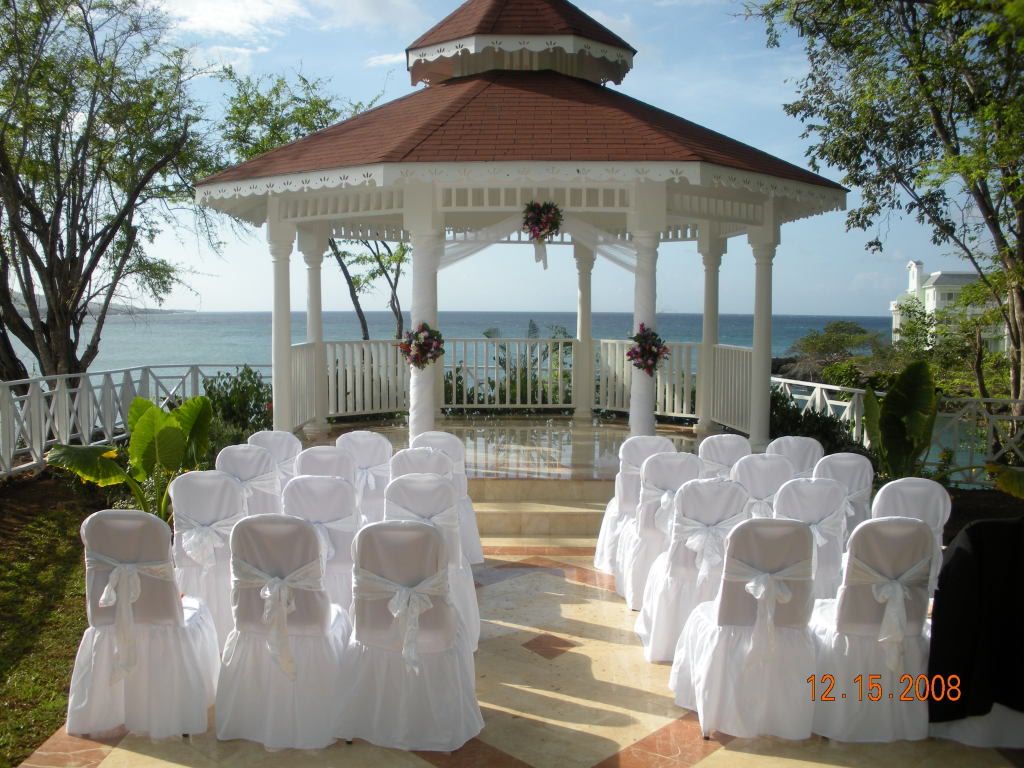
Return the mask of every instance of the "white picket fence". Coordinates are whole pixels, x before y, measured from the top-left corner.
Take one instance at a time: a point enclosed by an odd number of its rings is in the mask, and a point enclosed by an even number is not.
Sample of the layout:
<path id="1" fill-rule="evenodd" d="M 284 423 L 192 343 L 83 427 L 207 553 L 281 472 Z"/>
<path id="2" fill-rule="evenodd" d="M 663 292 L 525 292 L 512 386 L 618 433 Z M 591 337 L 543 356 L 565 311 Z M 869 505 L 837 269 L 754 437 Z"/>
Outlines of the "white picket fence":
<path id="1" fill-rule="evenodd" d="M 711 400 L 711 417 L 713 421 L 736 430 L 744 432 L 748 431 L 750 420 L 750 403 L 752 360 L 752 349 L 726 345 L 717 345 L 715 349 L 714 363 L 715 367 L 714 389 Z"/>
<path id="2" fill-rule="evenodd" d="M 695 394 L 697 361 L 701 344 L 674 342 L 668 344 L 671 356 L 661 364 L 656 373 L 656 388 L 655 411 L 657 415 L 672 417 L 695 417 Z M 598 409 L 614 412 L 629 412 L 631 379 L 635 369 L 625 354 L 633 342 L 627 340 L 601 340 L 598 344 L 598 377 L 595 403 Z"/>
<path id="3" fill-rule="evenodd" d="M 135 397 L 146 397 L 165 407 L 173 403 L 204 392 L 204 380 L 222 371 L 233 372 L 240 366 L 226 364 L 144 366 L 78 375 L 64 375 L 0 382 L 0 478 L 41 468 L 48 448 L 58 443 L 104 444 L 123 439 L 126 435 L 127 412 Z M 252 366 L 269 378 L 270 366 Z"/>

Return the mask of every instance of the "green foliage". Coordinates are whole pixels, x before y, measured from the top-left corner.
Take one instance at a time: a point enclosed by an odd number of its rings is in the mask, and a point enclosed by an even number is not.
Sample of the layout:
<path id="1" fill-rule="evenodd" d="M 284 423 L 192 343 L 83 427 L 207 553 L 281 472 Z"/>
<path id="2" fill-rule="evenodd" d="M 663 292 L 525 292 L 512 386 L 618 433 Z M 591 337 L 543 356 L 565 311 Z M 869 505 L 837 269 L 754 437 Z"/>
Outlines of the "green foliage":
<path id="1" fill-rule="evenodd" d="M 169 483 L 181 472 L 196 469 L 207 452 L 213 411 L 207 397 L 199 396 L 185 401 L 175 410 L 168 413 L 144 398 L 135 398 L 129 409 L 129 439 L 126 452 L 114 446 L 85 446 L 57 445 L 48 452 L 47 461 L 50 465 L 72 472 L 83 482 L 105 487 L 127 485 L 139 509 L 169 519 Z"/>
<path id="2" fill-rule="evenodd" d="M 892 479 L 920 475 L 931 444 L 938 403 L 935 387 L 928 364 L 922 360 L 910 365 L 898 376 L 880 402 L 872 388 L 867 390 L 864 400 L 864 424 L 873 449 L 878 457 L 880 473 Z"/>
<path id="3" fill-rule="evenodd" d="M 272 388 L 270 382 L 265 380 L 260 372 L 246 365 L 232 373 L 220 372 L 216 376 L 204 379 L 204 390 L 209 401 L 214 415 L 224 424 L 243 431 L 248 430 L 246 437 L 254 432 L 273 428 L 272 397 Z"/>
<path id="4" fill-rule="evenodd" d="M 865 383 L 864 376 L 856 362 L 849 360 L 844 360 L 831 363 L 823 368 L 821 374 L 822 382 L 831 385 L 852 388 L 862 388 Z"/>
<path id="5" fill-rule="evenodd" d="M 844 452 L 866 453 L 865 449 L 852 438 L 848 425 L 837 416 L 812 410 L 804 411 L 797 402 L 780 389 L 774 387 L 771 394 L 770 415 L 770 435 L 773 439 L 782 436 L 804 436 L 816 438 L 822 445 L 827 453 Z"/>
<path id="6" fill-rule="evenodd" d="M 830 322 L 820 331 L 812 331 L 794 343 L 791 352 L 824 365 L 844 360 L 859 354 L 869 353 L 881 345 L 882 341 L 879 334 L 868 331 L 858 324 L 850 321 L 840 320 Z"/>

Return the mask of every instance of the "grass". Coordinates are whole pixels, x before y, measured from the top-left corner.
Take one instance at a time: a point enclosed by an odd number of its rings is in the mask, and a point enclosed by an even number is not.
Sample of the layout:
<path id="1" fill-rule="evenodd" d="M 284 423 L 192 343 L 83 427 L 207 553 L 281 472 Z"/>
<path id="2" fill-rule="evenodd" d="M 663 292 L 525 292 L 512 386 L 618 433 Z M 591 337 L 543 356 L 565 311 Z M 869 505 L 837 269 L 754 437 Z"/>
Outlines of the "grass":
<path id="1" fill-rule="evenodd" d="M 68 687 L 77 647 L 86 624 L 83 553 L 79 535 L 80 524 L 88 514 L 104 506 L 103 497 L 71 480 L 50 475 L 35 479 L 17 480 L 0 487 L 0 768 L 18 765 L 65 722 Z"/>

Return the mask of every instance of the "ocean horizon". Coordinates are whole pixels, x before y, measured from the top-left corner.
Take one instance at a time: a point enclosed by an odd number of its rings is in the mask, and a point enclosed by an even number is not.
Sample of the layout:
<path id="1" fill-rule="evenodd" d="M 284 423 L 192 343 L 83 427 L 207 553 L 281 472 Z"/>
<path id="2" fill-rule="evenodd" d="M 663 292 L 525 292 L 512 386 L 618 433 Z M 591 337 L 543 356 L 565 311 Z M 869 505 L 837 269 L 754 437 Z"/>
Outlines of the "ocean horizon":
<path id="1" fill-rule="evenodd" d="M 175 365 L 198 364 L 222 366 L 269 364 L 271 357 L 271 312 L 168 312 L 107 316 L 98 356 L 90 368 L 93 372 L 147 365 Z M 517 312 L 443 311 L 439 313 L 439 325 L 446 338 L 483 338 L 484 332 L 494 328 L 503 338 L 525 338 L 530 320 L 537 324 L 540 337 L 547 337 L 560 327 L 575 336 L 576 312 Z M 799 338 L 836 320 L 850 320 L 889 339 L 891 332 L 890 316 L 780 315 L 773 316 L 772 353 L 774 357 L 784 356 Z M 658 313 L 658 331 L 667 341 L 700 342 L 703 316 L 698 313 Z M 719 321 L 720 343 L 747 347 L 752 344 L 753 317 L 749 314 L 722 314 Z M 622 339 L 631 335 L 632 313 L 594 312 L 592 321 L 594 339 Z M 358 340 L 362 336 L 354 311 L 324 312 L 324 338 L 329 341 Z M 394 339 L 395 324 L 393 315 L 386 310 L 365 313 L 372 339 Z M 292 312 L 292 343 L 300 343 L 306 340 L 305 312 Z M 35 362 L 19 349 L 33 376 L 36 372 Z"/>

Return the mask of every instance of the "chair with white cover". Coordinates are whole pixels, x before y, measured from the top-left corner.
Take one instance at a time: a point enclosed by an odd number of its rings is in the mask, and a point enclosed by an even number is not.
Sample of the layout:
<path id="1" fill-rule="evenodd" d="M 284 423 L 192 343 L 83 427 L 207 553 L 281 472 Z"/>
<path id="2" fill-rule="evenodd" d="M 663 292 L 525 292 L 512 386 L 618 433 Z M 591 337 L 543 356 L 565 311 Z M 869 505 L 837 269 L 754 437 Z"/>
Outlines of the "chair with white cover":
<path id="1" fill-rule="evenodd" d="M 765 453 L 784 456 L 789 460 L 793 467 L 795 478 L 811 477 L 817 463 L 824 455 L 824 449 L 820 442 L 812 437 L 800 436 L 784 436 L 772 440 L 765 449 Z"/>
<path id="2" fill-rule="evenodd" d="M 356 462 L 356 477 L 355 482 L 357 497 L 364 524 L 383 520 L 385 504 L 385 489 L 390 480 L 390 460 L 394 451 L 390 441 L 381 434 L 366 430 L 357 430 L 340 435 L 335 444 L 350 451 Z"/>
<path id="3" fill-rule="evenodd" d="M 615 478 L 615 495 L 606 506 L 595 551 L 594 564 L 596 569 L 613 574 L 617 571 L 618 542 L 622 525 L 625 521 L 634 517 L 640 499 L 641 481 L 641 466 L 648 457 L 658 453 L 675 452 L 675 446 L 668 438 L 656 436 L 633 436 L 623 442 L 619 450 L 619 471 Z"/>
<path id="4" fill-rule="evenodd" d="M 775 495 L 774 516 L 780 519 L 791 519 L 807 523 L 810 527 L 815 540 L 814 571 L 814 598 L 819 599 L 834 598 L 842 580 L 843 558 L 846 518 L 846 488 L 838 481 L 822 478 L 797 478 L 784 484 Z"/>
<path id="5" fill-rule="evenodd" d="M 353 485 L 342 477 L 309 475 L 296 475 L 285 488 L 282 495 L 285 514 L 301 518 L 313 524 L 319 537 L 324 565 L 324 587 L 331 603 L 349 610 L 352 598 L 352 542 L 361 522 Z"/>
<path id="6" fill-rule="evenodd" d="M 453 482 L 453 462 L 447 455 L 442 452 L 427 448 L 410 448 L 397 451 L 392 457 L 390 463 L 390 475 L 392 481 L 407 474 L 437 474 Z"/>
<path id="7" fill-rule="evenodd" d="M 173 480 L 168 491 L 172 503 L 174 531 L 173 551 L 177 583 L 182 593 L 201 599 L 208 607 L 217 630 L 218 648 L 222 648 L 233 626 L 230 594 L 231 590 L 229 537 L 233 526 L 245 516 L 245 499 L 240 483 L 232 476 L 216 470 L 186 472 Z"/>
<path id="8" fill-rule="evenodd" d="M 718 591 L 724 557 L 726 538 L 735 526 L 750 518 L 745 509 L 748 494 L 741 484 L 725 478 L 717 477 L 691 481 L 683 485 L 674 496 L 670 522 L 670 543 L 667 550 L 659 555 L 650 569 L 635 630 L 641 641 L 646 659 L 653 662 L 672 661 L 679 638 L 691 611 L 698 605 L 715 598 Z"/>
<path id="9" fill-rule="evenodd" d="M 452 476 L 456 486 L 460 519 L 460 530 L 463 552 L 471 564 L 479 564 L 484 562 L 482 545 L 475 513 L 472 501 L 468 494 L 468 481 L 465 465 L 465 445 L 456 435 L 439 431 L 429 431 L 420 434 L 412 439 L 410 447 L 415 448 L 423 447 L 441 451 L 451 459 L 453 464 Z"/>
<path id="10" fill-rule="evenodd" d="M 933 550 L 931 531 L 922 521 L 892 516 L 864 522 L 851 534 L 846 565 L 838 600 L 818 600 L 810 624 L 818 639 L 817 675 L 833 674 L 837 686 L 833 693 L 834 701 L 816 701 L 813 732 L 840 742 L 883 742 L 926 738 L 929 732 L 927 700 L 900 701 L 902 675 L 925 675 L 928 670 L 928 640 L 922 635 L 928 603 L 928 580 Z"/>
<path id="11" fill-rule="evenodd" d="M 641 492 L 636 516 L 625 522 L 619 540 L 619 559 L 623 566 L 616 578 L 616 589 L 631 610 L 639 610 L 642 604 L 644 589 L 651 566 L 658 555 L 667 550 L 675 493 L 685 482 L 702 477 L 702 461 L 694 454 L 679 452 L 654 454 L 644 461 L 641 468 Z"/>
<path id="12" fill-rule="evenodd" d="M 815 641 L 808 624 L 813 609 L 812 576 L 813 535 L 806 524 L 793 520 L 755 519 L 740 523 L 728 537 L 721 586 L 717 600 L 699 604 L 691 614 L 679 639 L 669 680 L 678 706 L 697 711 L 704 736 L 716 731 L 742 738 L 769 736 L 798 740 L 811 736 L 814 710 L 806 681 L 815 671 Z"/>
<path id="13" fill-rule="evenodd" d="M 733 465 L 740 459 L 752 453 L 752 448 L 748 439 L 744 435 L 730 434 L 718 434 L 705 437 L 698 446 L 698 455 L 704 463 L 705 472 L 707 477 L 712 477 L 716 476 L 729 477 Z"/>
<path id="14" fill-rule="evenodd" d="M 171 561 L 171 530 L 165 522 L 150 514 L 134 510 L 103 510 L 87 517 L 81 528 L 86 564 L 86 591 L 89 625 L 82 637 L 72 675 L 68 707 L 67 732 L 78 735 L 100 735 L 121 727 L 158 739 L 205 732 L 208 727 L 208 708 L 213 703 L 219 665 L 216 629 L 206 606 L 197 598 L 180 596 Z"/>
<path id="15" fill-rule="evenodd" d="M 935 557 L 933 558 L 929 584 L 931 592 L 935 592 L 942 561 L 944 527 L 951 513 L 951 499 L 945 488 L 937 482 L 926 478 L 908 477 L 886 483 L 877 493 L 872 504 L 872 518 L 896 516 L 913 518 L 925 522 L 932 531 L 935 547 Z"/>
<path id="16" fill-rule="evenodd" d="M 359 738 L 384 747 L 411 750 L 455 751 L 484 728 L 475 692 L 474 660 L 465 630 L 449 599 L 449 577 L 444 535 L 432 525 L 405 519 L 370 524 L 357 534 L 354 545 L 354 632 L 341 663 L 341 689 L 345 692 L 338 715 L 338 735 L 348 740 Z"/>
<path id="17" fill-rule="evenodd" d="M 773 513 L 775 493 L 787 482 L 793 479 L 793 468 L 789 460 L 779 455 L 753 454 L 739 459 L 731 470 L 730 478 L 744 485 L 750 497 L 747 503 L 747 510 L 752 518 L 770 518 Z"/>
<path id="18" fill-rule="evenodd" d="M 233 599 L 235 626 L 224 649 L 216 702 L 217 737 L 222 740 L 245 739 L 263 744 L 267 749 L 316 749 L 326 747 L 336 739 L 336 711 L 346 693 L 340 685 L 339 669 L 351 629 L 347 613 L 338 606 L 332 606 L 323 587 L 323 566 L 320 554 L 320 540 L 312 523 L 287 515 L 259 515 L 241 520 L 231 534 Z"/>
<path id="19" fill-rule="evenodd" d="M 847 490 L 847 530 L 849 535 L 861 522 L 871 518 L 870 508 L 874 477 L 874 469 L 869 459 L 862 454 L 842 452 L 825 456 L 815 465 L 813 477 L 834 479 L 842 483 Z"/>
<path id="20" fill-rule="evenodd" d="M 280 475 L 272 455 L 264 448 L 254 445 L 234 445 L 223 448 L 218 454 L 215 461 L 215 468 L 230 475 L 240 482 L 243 492 L 247 515 L 281 513 L 281 488 Z"/>
<path id="21" fill-rule="evenodd" d="M 250 435 L 247 441 L 248 445 L 256 445 L 267 449 L 275 460 L 282 488 L 296 474 L 294 465 L 296 457 L 302 450 L 302 443 L 293 433 L 283 430 L 263 430 Z"/>
<path id="22" fill-rule="evenodd" d="M 355 459 L 347 449 L 331 445 L 324 445 L 311 447 L 300 452 L 295 459 L 294 476 L 304 475 L 338 477 L 354 485 L 357 472 Z"/>
<path id="23" fill-rule="evenodd" d="M 451 480 L 437 474 L 409 474 L 393 478 L 386 491 L 386 503 L 385 520 L 410 520 L 428 523 L 438 528 L 444 536 L 449 563 L 450 599 L 465 625 L 467 639 L 472 650 L 476 651 L 480 633 L 480 615 L 472 569 L 461 549 L 460 525 L 461 521 L 457 506 L 458 494 Z"/>

